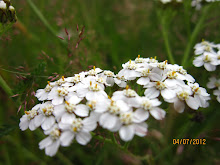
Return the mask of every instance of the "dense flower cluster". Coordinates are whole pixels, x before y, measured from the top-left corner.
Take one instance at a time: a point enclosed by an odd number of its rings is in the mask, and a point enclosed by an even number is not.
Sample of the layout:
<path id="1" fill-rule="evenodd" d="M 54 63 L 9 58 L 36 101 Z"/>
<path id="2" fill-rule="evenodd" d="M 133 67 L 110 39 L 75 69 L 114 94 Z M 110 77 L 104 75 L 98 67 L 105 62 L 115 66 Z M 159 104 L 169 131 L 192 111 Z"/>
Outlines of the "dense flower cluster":
<path id="1" fill-rule="evenodd" d="M 204 66 L 207 71 L 215 71 L 217 66 L 220 65 L 220 44 L 215 44 L 207 41 L 203 41 L 200 43 L 196 44 L 194 48 L 195 50 L 195 54 L 196 56 L 193 62 L 194 66 L 199 67 Z"/>
<path id="2" fill-rule="evenodd" d="M 26 111 L 20 120 L 20 127 L 22 131 L 28 129 L 33 130 L 39 127 L 43 128 L 45 135 L 49 136 L 39 143 L 40 149 L 45 149 L 46 154 L 50 156 L 54 156 L 60 146 L 69 146 L 74 139 L 81 145 L 86 145 L 92 138 L 90 132 L 95 130 L 98 123 L 101 127 L 113 132 L 119 132 L 120 138 L 124 141 L 131 141 L 135 134 L 142 137 L 146 135 L 148 127 L 146 120 L 151 116 L 157 120 L 161 120 L 165 117 L 166 113 L 160 106 L 163 100 L 169 103 L 174 103 L 174 108 L 177 112 L 182 113 L 187 105 L 192 109 L 196 110 L 200 107 L 208 107 L 209 95 L 204 88 L 200 87 L 198 83 L 196 83 L 194 79 L 182 66 L 169 64 L 167 61 L 159 62 L 154 58 L 141 58 L 139 55 L 135 60 L 131 60 L 121 66 L 123 67 L 116 75 L 111 71 L 98 68 L 94 68 L 88 71 L 82 72 L 71 77 L 63 77 L 54 82 L 49 82 L 45 88 L 37 90 L 36 97 L 42 102 L 33 107 L 30 111 Z M 135 87 L 144 87 L 144 96 L 140 96 L 136 91 L 130 88 L 127 84 L 130 81 L 134 81 Z M 106 92 L 106 87 L 111 87 L 115 85 L 119 87 L 119 91 L 113 91 L 111 98 Z"/>

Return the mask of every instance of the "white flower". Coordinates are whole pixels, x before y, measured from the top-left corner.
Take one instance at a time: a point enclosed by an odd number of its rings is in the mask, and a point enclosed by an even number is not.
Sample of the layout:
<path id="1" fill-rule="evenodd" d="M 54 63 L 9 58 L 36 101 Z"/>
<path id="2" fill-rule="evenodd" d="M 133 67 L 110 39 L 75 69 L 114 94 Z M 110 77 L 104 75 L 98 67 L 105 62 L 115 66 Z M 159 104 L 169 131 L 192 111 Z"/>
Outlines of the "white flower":
<path id="1" fill-rule="evenodd" d="M 63 132 L 60 139 L 61 139 L 62 142 L 60 143 L 64 146 L 69 146 L 74 138 L 76 138 L 76 140 L 79 144 L 84 145 L 85 145 L 90 141 L 92 137 L 90 133 L 90 131 L 92 131 L 96 128 L 97 124 L 95 120 L 91 117 L 90 119 L 90 117 L 82 119 L 80 118 L 76 118 L 72 116 L 68 116 L 70 117 L 65 120 L 60 122 L 59 125 L 59 126 Z"/>
<path id="2" fill-rule="evenodd" d="M 35 96 L 39 99 L 37 100 L 43 101 L 48 99 L 48 95 L 53 88 L 54 87 L 54 83 L 50 83 L 48 80 L 48 85 L 43 89 L 39 89 L 37 90 Z"/>
<path id="3" fill-rule="evenodd" d="M 195 45 L 194 47 L 195 51 L 195 55 L 201 55 L 207 52 L 210 53 L 215 53 L 214 48 L 217 46 L 215 44 L 207 41 L 202 41 L 202 42 Z"/>
<path id="4" fill-rule="evenodd" d="M 124 141 L 128 141 L 132 140 L 135 134 L 142 137 L 146 135 L 147 133 L 147 127 L 148 127 L 146 123 L 144 122 L 137 121 L 137 117 L 136 119 L 134 118 L 140 115 L 135 115 L 135 113 L 131 111 L 128 112 L 125 112 L 120 114 L 120 123 L 119 132 L 120 138 Z"/>
<path id="5" fill-rule="evenodd" d="M 161 103 L 158 99 L 149 99 L 145 97 L 141 97 L 141 101 L 140 108 L 139 108 L 135 111 L 139 111 L 139 113 L 143 115 L 140 116 L 142 116 L 142 120 L 144 121 L 148 119 L 149 115 L 149 112 L 155 119 L 160 120 L 162 120 L 165 116 L 166 112 L 162 109 L 158 107 Z"/>
<path id="6" fill-rule="evenodd" d="M 102 127 L 107 129 L 112 130 L 116 127 L 119 122 L 119 120 L 118 115 L 122 112 L 128 111 L 130 108 L 124 101 L 120 100 L 114 101 L 110 99 L 106 99 L 102 101 L 97 103 L 96 107 L 95 112 L 100 113 L 101 113 L 100 117 L 99 122 Z"/>
<path id="7" fill-rule="evenodd" d="M 191 87 L 192 91 L 194 94 L 194 98 L 197 99 L 198 103 L 200 104 L 199 106 L 204 108 L 208 107 L 209 104 L 208 104 L 207 100 L 210 100 L 210 96 L 207 92 L 205 88 L 199 87 L 199 84 L 198 83 L 194 83 L 194 84 L 189 83 L 188 85 Z"/>
<path id="8" fill-rule="evenodd" d="M 113 93 L 112 100 L 122 100 L 128 104 L 129 105 L 134 107 L 138 107 L 139 105 L 139 95 L 133 90 L 128 88 L 128 87 L 127 85 L 126 89 L 125 89 L 122 91 L 117 91 Z"/>
<path id="9" fill-rule="evenodd" d="M 167 98 L 166 101 L 171 103 L 172 101 L 174 104 L 174 108 L 177 112 L 182 113 L 184 111 L 185 107 L 185 101 L 187 105 L 191 108 L 195 110 L 197 110 L 198 109 L 200 104 L 197 99 L 191 96 L 193 93 L 190 87 L 186 85 L 184 86 L 182 86 L 176 89 L 177 97 L 173 97 L 175 98 L 168 100 Z"/>
<path id="10" fill-rule="evenodd" d="M 81 97 L 86 97 L 87 100 L 93 100 L 107 98 L 107 95 L 101 86 L 100 86 L 96 83 L 91 82 L 93 81 L 88 82 L 89 81 L 85 82 L 78 90 L 77 88 L 77 92 L 80 98 Z"/>
<path id="11" fill-rule="evenodd" d="M 217 98 L 216 98 L 219 103 L 220 103 L 220 90 L 218 89 L 216 90 L 215 91 L 214 89 L 213 94 L 217 96 Z"/>
<path id="12" fill-rule="evenodd" d="M 39 144 L 39 147 L 42 151 L 42 149 L 46 149 L 45 150 L 46 155 L 51 156 L 51 157 L 55 155 L 57 153 L 58 149 L 62 142 L 60 138 L 62 133 L 61 134 L 61 130 L 60 130 L 57 125 L 54 125 L 51 129 L 46 132 L 46 134 L 49 134 L 49 136 L 41 141 Z"/>
<path id="13" fill-rule="evenodd" d="M 36 105 L 29 111 L 25 111 L 25 115 L 22 116 L 20 120 L 19 126 L 22 131 L 26 130 L 28 128 L 32 131 L 36 129 L 38 126 L 35 125 L 35 119 L 37 118 L 34 118 L 38 115 L 38 111 L 41 105 L 42 104 L 38 104 Z"/>
<path id="14" fill-rule="evenodd" d="M 53 115 L 54 110 L 54 106 L 50 101 L 46 101 L 48 102 L 43 103 L 40 108 L 39 113 L 35 118 L 34 123 L 38 128 L 41 124 L 41 126 L 43 130 L 47 130 L 51 128 L 52 128 L 52 127 L 55 123 L 55 117 Z"/>
<path id="15" fill-rule="evenodd" d="M 75 100 L 76 98 L 78 102 L 79 99 L 81 102 L 82 98 L 79 98 L 75 92 L 69 92 L 70 87 L 69 89 L 69 87 L 56 87 L 54 88 L 53 88 L 51 92 L 48 95 L 48 100 L 51 100 L 53 105 L 58 105 L 63 103 L 65 99 L 66 100 L 69 101 L 71 98 L 72 96 Z"/>
<path id="16" fill-rule="evenodd" d="M 96 68 L 94 65 L 93 69 L 89 70 L 87 73 L 87 75 L 91 76 L 95 76 L 99 73 L 103 71 L 99 68 Z"/>
<path id="17" fill-rule="evenodd" d="M 211 53 L 204 53 L 204 54 L 195 58 L 193 62 L 194 66 L 199 67 L 203 66 L 204 64 L 204 66 L 207 71 L 212 71 L 216 70 L 216 65 L 218 65 L 217 56 Z"/>
<path id="18" fill-rule="evenodd" d="M 216 77 L 210 77 L 209 79 L 209 83 L 208 81 L 207 86 L 209 89 L 218 88 L 220 87 L 220 79 L 217 80 Z"/>
<path id="19" fill-rule="evenodd" d="M 58 105 L 54 107 L 54 111 L 53 113 L 58 120 L 61 119 L 61 121 L 63 121 L 70 116 L 75 114 L 80 117 L 87 117 L 89 114 L 89 107 L 83 104 L 77 104 L 77 105 L 73 103 L 65 101 L 65 103 Z"/>
<path id="20" fill-rule="evenodd" d="M 147 88 L 144 93 L 146 97 L 151 98 L 155 98 L 159 96 L 161 92 L 162 97 L 165 99 L 171 99 L 175 97 L 176 95 L 176 93 L 173 86 L 171 88 L 167 83 L 169 82 L 156 81 L 158 82 L 151 82 L 147 85 L 144 86 L 144 88 Z M 171 85 L 176 85 L 172 83 Z"/>
<path id="21" fill-rule="evenodd" d="M 126 80 L 123 75 L 121 78 L 119 75 L 116 75 L 116 77 L 114 79 L 115 82 L 119 87 L 124 88 L 126 87 L 127 83 L 126 84 Z"/>
<path id="22" fill-rule="evenodd" d="M 173 0 L 160 0 L 163 4 L 169 3 Z"/>
<path id="23" fill-rule="evenodd" d="M 105 70 L 101 75 L 100 73 L 100 77 L 103 77 L 107 83 L 108 84 L 110 85 L 108 86 L 113 86 L 114 84 L 114 78 L 115 76 L 113 72 L 108 70 Z"/>
<path id="24" fill-rule="evenodd" d="M 6 8 L 6 3 L 4 1 L 0 1 L 0 9 L 6 9 L 7 7 Z"/>
<path id="25" fill-rule="evenodd" d="M 135 62 L 130 60 L 130 61 L 124 64 L 122 64 L 123 69 L 119 71 L 118 75 L 120 76 L 118 77 L 122 77 L 122 76 L 127 80 L 133 80 L 140 76 L 140 73 L 135 70 L 139 67 L 138 66 Z"/>

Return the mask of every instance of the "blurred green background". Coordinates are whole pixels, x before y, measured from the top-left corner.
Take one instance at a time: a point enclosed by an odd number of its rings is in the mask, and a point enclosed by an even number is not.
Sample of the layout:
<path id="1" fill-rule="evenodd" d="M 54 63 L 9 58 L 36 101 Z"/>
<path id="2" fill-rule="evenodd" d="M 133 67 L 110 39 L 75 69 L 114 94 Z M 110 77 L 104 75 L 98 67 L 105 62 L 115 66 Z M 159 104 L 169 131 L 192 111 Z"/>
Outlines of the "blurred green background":
<path id="1" fill-rule="evenodd" d="M 143 138 L 136 137 L 131 141 L 128 151 L 119 149 L 116 145 L 94 139 L 86 146 L 81 146 L 75 142 L 68 148 L 61 147 L 58 154 L 52 158 L 45 156 L 44 151 L 38 149 L 38 144 L 43 138 L 39 130 L 32 132 L 28 130 L 23 133 L 19 128 L 19 119 L 23 114 L 25 109 L 30 109 L 36 101 L 32 92 L 45 87 L 49 76 L 69 76 L 90 68 L 94 65 L 103 69 L 108 69 L 117 73 L 121 68 L 121 64 L 126 62 L 130 59 L 135 59 L 139 53 L 143 57 L 156 57 L 160 61 L 167 60 L 171 63 L 170 55 L 174 56 L 175 63 L 181 65 L 185 56 L 184 67 L 196 80 L 201 86 L 205 87 L 209 77 L 214 74 L 219 76 L 219 69 L 214 73 L 209 73 L 203 68 L 196 68 L 192 66 L 193 54 L 193 46 L 203 39 L 220 44 L 220 7 L 220 3 L 205 4 L 199 12 L 190 7 L 190 0 L 184 0 L 183 4 L 172 3 L 165 5 L 152 0 L 104 0 L 100 1 L 96 0 L 54 0 L 50 1 L 40 0 L 16 0 L 12 1 L 17 13 L 18 20 L 10 30 L 0 36 L 0 74 L 4 81 L 12 89 L 11 93 L 2 86 L 0 88 L 1 98 L 0 111 L 0 164 L 6 165 L 15 164 L 27 165 L 48 164 L 145 164 L 193 164 L 199 165 L 220 164 L 220 145 L 219 140 L 220 136 L 219 119 L 220 115 L 219 104 L 212 95 L 209 108 L 193 111 L 188 109 L 182 114 L 175 114 L 171 106 L 165 120 L 160 122 L 149 120 L 149 135 Z M 173 145 L 173 140 L 178 138 L 201 138 L 206 139 L 206 145 Z M 70 41 L 66 38 L 65 27 L 71 36 Z M 18 93 L 18 97 L 10 97 Z M 64 40 L 57 38 L 62 36 Z M 105 137 L 109 137 L 107 131 Z"/>

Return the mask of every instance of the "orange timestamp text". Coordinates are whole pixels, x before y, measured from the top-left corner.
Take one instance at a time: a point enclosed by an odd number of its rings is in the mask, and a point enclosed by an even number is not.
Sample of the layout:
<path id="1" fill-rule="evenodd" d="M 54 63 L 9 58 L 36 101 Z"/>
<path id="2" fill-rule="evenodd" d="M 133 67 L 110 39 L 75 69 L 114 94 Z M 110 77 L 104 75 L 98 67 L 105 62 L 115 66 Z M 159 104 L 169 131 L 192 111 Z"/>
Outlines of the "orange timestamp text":
<path id="1" fill-rule="evenodd" d="M 173 139 L 173 144 L 176 145 L 176 144 L 181 145 L 179 144 L 186 145 L 206 145 L 206 139 Z"/>

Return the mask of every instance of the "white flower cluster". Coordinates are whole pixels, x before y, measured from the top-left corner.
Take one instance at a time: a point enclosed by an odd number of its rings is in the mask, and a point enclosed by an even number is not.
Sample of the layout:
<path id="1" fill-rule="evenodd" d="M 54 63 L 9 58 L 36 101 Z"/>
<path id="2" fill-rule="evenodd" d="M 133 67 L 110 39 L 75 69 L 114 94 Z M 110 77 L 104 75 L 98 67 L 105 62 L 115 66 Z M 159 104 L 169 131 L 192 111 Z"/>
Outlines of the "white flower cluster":
<path id="1" fill-rule="evenodd" d="M 194 6 L 196 10 L 200 10 L 202 6 L 202 2 L 207 2 L 207 3 L 211 2 L 215 2 L 220 1 L 220 0 L 192 0 L 191 5 L 193 8 Z"/>
<path id="2" fill-rule="evenodd" d="M 220 1 L 220 0 L 192 0 L 191 5 L 193 8 L 194 6 L 196 10 L 200 10 L 202 6 L 202 2 L 207 2 L 205 3 L 214 2 Z M 160 0 L 161 3 L 165 4 L 170 3 L 176 1 L 174 2 L 180 3 L 184 1 L 182 0 Z"/>
<path id="3" fill-rule="evenodd" d="M 157 120 L 162 120 L 165 116 L 166 112 L 159 107 L 162 103 L 159 99 L 160 94 L 163 100 L 170 103 L 174 103 L 174 107 L 177 112 L 183 112 L 186 104 L 191 108 L 195 110 L 199 108 L 208 106 L 209 95 L 204 88 L 200 87 L 195 81 L 193 77 L 184 70 L 182 66 L 168 64 L 167 61 L 159 62 L 154 58 L 142 58 L 139 56 L 133 61 L 131 60 L 124 64 L 122 64 L 123 68 L 116 76 L 112 71 L 103 70 L 99 68 L 94 68 L 88 71 L 76 74 L 72 77 L 65 78 L 63 77 L 57 81 L 53 82 L 49 82 L 45 88 L 37 90 L 36 96 L 41 103 L 33 107 L 30 111 L 26 111 L 20 120 L 20 129 L 24 130 L 28 129 L 33 130 L 41 126 L 45 134 L 49 136 L 39 143 L 40 149 L 45 149 L 46 154 L 50 156 L 54 156 L 60 146 L 69 146 L 74 139 L 80 144 L 85 145 L 92 139 L 90 132 L 95 130 L 98 122 L 101 127 L 113 132 L 119 132 L 120 138 L 124 141 L 129 141 L 133 139 L 134 135 L 145 136 L 147 132 L 147 126 L 146 121 L 150 115 Z M 135 80 L 137 85 L 141 85 L 145 89 L 144 96 L 139 96 L 136 91 L 129 88 L 127 84 L 130 80 Z M 120 90 L 114 92 L 110 98 L 105 91 L 108 86 L 112 87 L 115 84 L 120 87 Z"/>
<path id="4" fill-rule="evenodd" d="M 204 66 L 207 71 L 215 71 L 217 66 L 220 65 L 220 44 L 215 44 L 207 41 L 203 41 L 200 43 L 196 44 L 194 48 L 195 50 L 195 55 L 197 56 L 193 61 L 194 66 L 199 67 Z"/>
<path id="5" fill-rule="evenodd" d="M 170 3 L 170 2 L 174 1 L 174 0 L 160 0 L 163 4 Z M 180 3 L 178 2 L 182 2 L 182 0 L 175 0 L 176 2 Z"/>
<path id="6" fill-rule="evenodd" d="M 216 79 L 215 77 L 211 77 L 210 79 L 209 77 L 209 83 L 208 81 L 207 87 L 210 89 L 215 89 L 213 92 L 214 95 L 218 97 L 216 98 L 219 103 L 220 103 L 220 79 Z"/>

